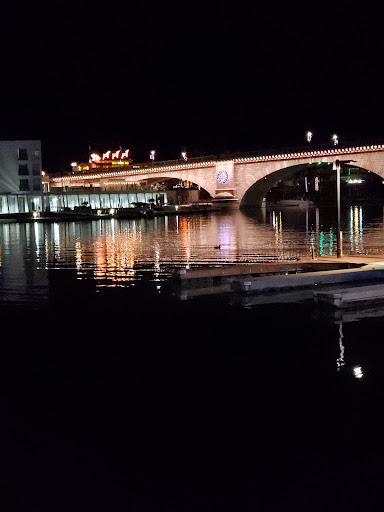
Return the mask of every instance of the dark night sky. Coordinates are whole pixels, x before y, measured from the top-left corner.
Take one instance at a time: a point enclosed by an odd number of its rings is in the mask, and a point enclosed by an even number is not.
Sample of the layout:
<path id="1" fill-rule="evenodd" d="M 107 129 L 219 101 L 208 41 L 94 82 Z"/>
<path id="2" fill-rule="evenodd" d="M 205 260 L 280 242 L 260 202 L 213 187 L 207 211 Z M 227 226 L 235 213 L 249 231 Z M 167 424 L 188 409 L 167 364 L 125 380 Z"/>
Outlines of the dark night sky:
<path id="1" fill-rule="evenodd" d="M 43 142 L 44 169 L 54 172 L 69 167 L 69 161 L 87 159 L 88 144 L 99 151 L 120 146 L 130 149 L 135 161 L 148 160 L 148 151 L 155 147 L 158 159 L 178 158 L 182 149 L 193 155 L 303 146 L 307 129 L 314 131 L 314 143 L 328 143 L 331 133 L 337 133 L 343 142 L 383 140 L 382 119 L 384 115 L 382 75 L 383 42 L 382 33 L 382 8 L 360 4 L 323 2 L 284 4 L 255 2 L 252 8 L 244 2 L 181 2 L 174 4 L 167 2 L 70 2 L 56 1 L 43 8 L 32 2 L 29 7 L 6 8 L 3 12 L 0 36 L 2 59 L 0 118 L 0 139 L 37 138 Z"/>

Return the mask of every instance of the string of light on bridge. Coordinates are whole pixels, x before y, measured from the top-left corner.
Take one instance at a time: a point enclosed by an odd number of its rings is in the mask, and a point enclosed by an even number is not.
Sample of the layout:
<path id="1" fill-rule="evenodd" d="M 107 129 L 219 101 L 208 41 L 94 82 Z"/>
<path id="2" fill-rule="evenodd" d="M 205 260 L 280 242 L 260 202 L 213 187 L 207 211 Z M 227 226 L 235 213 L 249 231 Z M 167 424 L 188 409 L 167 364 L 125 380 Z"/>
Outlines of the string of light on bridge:
<path id="1" fill-rule="evenodd" d="M 332 156 L 362 152 L 371 152 L 384 150 L 384 144 L 380 145 L 361 146 L 346 148 L 307 151 L 292 153 L 237 158 L 228 160 L 213 160 L 196 163 L 182 164 L 175 165 L 154 167 L 98 173 L 84 175 L 68 176 L 52 178 L 54 182 L 91 180 L 93 179 L 128 176 L 142 174 L 162 173 L 166 171 L 185 170 L 210 167 L 215 166 L 220 162 L 225 162 L 232 161 L 235 163 L 253 163 L 313 157 L 324 156 Z"/>
<path id="2" fill-rule="evenodd" d="M 135 185 L 139 184 L 139 181 L 136 182 L 132 181 L 114 181 L 112 182 L 108 182 L 104 185 L 109 186 L 113 186 L 118 185 L 116 186 L 123 185 Z"/>

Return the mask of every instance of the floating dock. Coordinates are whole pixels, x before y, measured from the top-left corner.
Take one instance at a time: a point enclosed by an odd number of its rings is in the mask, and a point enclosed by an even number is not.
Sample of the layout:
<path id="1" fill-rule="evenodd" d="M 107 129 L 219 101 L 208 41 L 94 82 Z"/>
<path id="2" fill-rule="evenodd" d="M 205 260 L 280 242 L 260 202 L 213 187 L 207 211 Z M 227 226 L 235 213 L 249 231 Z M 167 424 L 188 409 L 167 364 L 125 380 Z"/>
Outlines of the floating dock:
<path id="1" fill-rule="evenodd" d="M 349 287 L 353 288 L 374 285 L 381 282 L 384 290 L 384 255 L 376 256 L 362 256 L 340 257 L 327 257 L 317 260 L 307 258 L 294 261 L 245 264 L 231 264 L 178 271 L 179 297 L 185 299 L 205 295 L 210 295 L 224 293 L 232 293 L 240 297 L 247 304 L 263 304 L 279 302 L 292 302 L 304 300 L 314 300 L 314 292 L 336 292 L 336 289 Z"/>
<path id="2" fill-rule="evenodd" d="M 213 266 L 206 266 L 202 268 L 184 269 L 179 270 L 177 274 L 178 279 L 184 283 L 202 280 L 213 279 L 225 279 L 244 276 L 248 276 L 259 277 L 269 275 L 275 275 L 303 273 L 313 271 L 326 271 L 353 268 L 360 268 L 364 263 L 352 262 L 348 262 L 308 261 L 293 260 L 284 262 L 278 261 L 264 262 L 248 264 L 238 263 Z"/>
<path id="3" fill-rule="evenodd" d="M 314 292 L 314 297 L 316 302 L 321 302 L 336 307 L 350 307 L 350 306 L 360 302 L 375 301 L 384 301 L 384 283 L 378 283 L 364 286 L 357 286 L 345 288 L 335 289 L 331 291 L 319 291 Z"/>
<path id="4" fill-rule="evenodd" d="M 384 282 L 384 264 L 379 265 L 371 264 L 358 268 L 309 272 L 275 276 L 267 276 L 235 280 L 231 284 L 233 291 L 250 292 L 263 292 L 269 290 L 278 290 L 290 288 L 296 288 L 312 287 L 348 283 L 352 282 L 357 283 L 381 280 Z"/>
<path id="5" fill-rule="evenodd" d="M 359 268 L 361 265 L 357 263 L 317 262 L 319 263 L 301 262 L 295 260 L 284 262 L 278 261 L 247 264 L 230 264 L 210 266 L 205 266 L 201 268 L 184 269 L 178 270 L 175 276 L 179 291 L 178 295 L 183 300 L 200 296 L 220 294 L 233 292 L 232 285 L 235 282 L 250 278 L 257 279 L 268 277 L 279 278 L 284 275 L 303 273 L 316 269 L 316 271 L 325 271 L 343 268 Z"/>

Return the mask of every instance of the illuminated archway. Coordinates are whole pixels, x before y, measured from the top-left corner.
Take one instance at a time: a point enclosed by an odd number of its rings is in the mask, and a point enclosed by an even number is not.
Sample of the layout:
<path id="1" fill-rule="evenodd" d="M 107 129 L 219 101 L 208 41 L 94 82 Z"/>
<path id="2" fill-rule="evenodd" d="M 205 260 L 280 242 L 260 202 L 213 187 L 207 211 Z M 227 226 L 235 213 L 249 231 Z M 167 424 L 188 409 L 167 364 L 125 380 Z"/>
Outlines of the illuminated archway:
<path id="1" fill-rule="evenodd" d="M 157 176 L 139 179 L 135 180 L 135 183 L 144 183 L 150 186 L 160 183 L 172 182 L 179 183 L 188 183 L 192 186 L 182 187 L 184 186 L 168 188 L 166 185 L 164 190 L 158 192 L 166 193 L 171 202 L 176 204 L 184 201 L 185 191 L 191 191 L 195 190 L 199 194 L 194 194 L 192 201 L 196 201 L 200 199 L 209 201 L 213 198 L 209 191 L 198 183 L 187 178 L 184 178 L 173 175 L 171 176 Z M 179 196 L 183 197 L 181 202 Z"/>
<path id="2" fill-rule="evenodd" d="M 288 167 L 275 171 L 263 177 L 257 181 L 246 190 L 241 200 L 241 208 L 261 206 L 269 191 L 281 181 L 285 181 L 295 176 L 298 171 L 309 171 L 313 172 L 318 168 L 320 173 L 328 166 L 331 170 L 334 162 L 321 162 L 301 164 Z M 357 169 L 361 173 L 371 173 L 377 177 L 378 181 L 383 179 L 379 173 L 362 168 L 350 163 L 349 168 Z M 350 183 L 354 183 L 352 179 Z"/>

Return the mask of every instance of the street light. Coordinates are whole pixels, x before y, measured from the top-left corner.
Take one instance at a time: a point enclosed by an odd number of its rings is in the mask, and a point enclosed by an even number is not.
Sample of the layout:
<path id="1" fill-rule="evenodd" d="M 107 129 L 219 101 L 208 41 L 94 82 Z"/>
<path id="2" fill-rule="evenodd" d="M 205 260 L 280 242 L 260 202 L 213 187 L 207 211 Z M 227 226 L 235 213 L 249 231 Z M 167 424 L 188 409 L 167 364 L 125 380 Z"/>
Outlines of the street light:
<path id="1" fill-rule="evenodd" d="M 155 150 L 151 150 L 150 153 L 150 158 L 153 162 L 155 159 Z"/>
<path id="2" fill-rule="evenodd" d="M 307 131 L 306 134 L 306 138 L 307 142 L 309 142 L 310 143 L 312 139 L 313 134 L 312 133 L 311 131 Z"/>
<path id="3" fill-rule="evenodd" d="M 353 160 L 335 160 L 333 169 L 337 172 L 336 176 L 337 194 L 337 258 L 341 258 L 341 240 L 340 219 L 340 185 L 341 163 L 347 163 L 356 162 Z"/>
<path id="4" fill-rule="evenodd" d="M 187 161 L 187 153 L 186 152 L 182 152 L 181 155 L 184 160 Z"/>
<path id="5" fill-rule="evenodd" d="M 334 136 L 333 134 L 331 138 L 332 140 L 334 145 L 338 145 L 339 142 L 338 137 L 335 133 Z"/>

